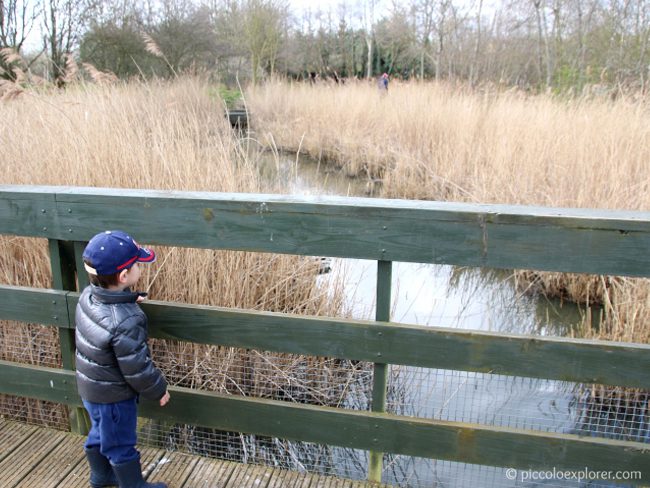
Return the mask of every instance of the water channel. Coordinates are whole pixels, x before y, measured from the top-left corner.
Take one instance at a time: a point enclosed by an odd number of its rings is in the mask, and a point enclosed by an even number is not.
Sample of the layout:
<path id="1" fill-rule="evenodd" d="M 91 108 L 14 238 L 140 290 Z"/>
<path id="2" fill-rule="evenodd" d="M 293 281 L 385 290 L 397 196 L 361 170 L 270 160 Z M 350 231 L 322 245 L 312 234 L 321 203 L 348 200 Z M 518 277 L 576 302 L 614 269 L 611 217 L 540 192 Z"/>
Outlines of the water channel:
<path id="1" fill-rule="evenodd" d="M 404 415 L 560 433 L 575 433 L 622 438 L 649 441 L 648 427 L 637 423 L 621 426 L 594 413 L 584 401 L 583 387 L 572 383 L 476 373 L 392 366 L 389 381 L 388 411 Z M 452 266 L 394 263 L 392 320 L 401 323 L 537 335 L 566 336 L 581 322 L 582 312 L 575 305 L 549 300 L 542 296 L 525 294 L 517 290 L 511 272 L 497 270 L 461 269 Z M 584 483 L 561 480 L 529 482 L 508 479 L 506 467 L 496 468 L 397 456 L 385 459 L 384 483 L 410 487 L 539 486 L 588 486 Z M 260 171 L 266 181 L 275 181 L 279 178 L 289 193 L 299 195 L 323 194 L 362 197 L 372 196 L 378 189 L 376 184 L 348 177 L 336 169 L 304 157 L 268 153 L 263 159 Z M 324 285 L 341 279 L 354 318 L 369 319 L 373 318 L 377 262 L 351 259 L 332 259 L 331 272 L 321 276 Z M 336 475 L 365 479 L 366 453 L 335 450 Z M 367 384 L 350 394 L 350 407 L 364 408 L 368 397 Z M 589 486 L 611 486 L 601 483 Z"/>
<path id="2" fill-rule="evenodd" d="M 582 320 L 582 311 L 572 304 L 526 294 L 516 290 L 512 274 L 508 271 L 459 268 L 447 265 L 434 265 L 396 262 L 393 266 L 393 295 L 392 320 L 401 323 L 542 335 L 566 336 Z M 261 170 L 264 180 L 279 181 L 288 193 L 296 195 L 328 195 L 368 197 L 379 191 L 378 184 L 346 176 L 343 172 L 329 165 L 320 164 L 305 156 L 297 157 L 291 155 L 266 153 Z M 343 280 L 354 318 L 369 319 L 373 316 L 376 279 L 376 262 L 356 259 L 333 259 L 331 263 L 332 274 L 324 275 L 323 279 Z"/>

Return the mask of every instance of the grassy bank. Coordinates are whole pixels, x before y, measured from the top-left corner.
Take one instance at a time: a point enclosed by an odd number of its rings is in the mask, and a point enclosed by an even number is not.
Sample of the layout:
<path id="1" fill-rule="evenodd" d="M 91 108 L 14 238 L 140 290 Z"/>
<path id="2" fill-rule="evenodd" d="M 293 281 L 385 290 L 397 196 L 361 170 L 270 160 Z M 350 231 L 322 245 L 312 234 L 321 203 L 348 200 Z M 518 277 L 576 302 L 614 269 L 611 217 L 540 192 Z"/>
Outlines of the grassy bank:
<path id="1" fill-rule="evenodd" d="M 64 90 L 27 91 L 0 104 L 0 139 L 3 150 L 0 180 L 4 184 L 61 185 L 231 192 L 260 192 L 260 184 L 254 159 L 242 149 L 223 115 L 223 104 L 209 96 L 208 85 L 197 79 L 184 78 L 170 83 L 95 85 L 73 84 Z M 264 254 L 158 247 L 158 262 L 145 267 L 141 284 L 154 299 L 261 310 L 336 315 L 344 314 L 341 295 L 319 288 L 316 280 L 319 263 L 309 258 Z M 244 357 L 244 352 L 226 348 L 156 342 L 153 347 L 154 355 L 172 383 L 240 394 L 259 394 L 269 397 L 283 397 L 285 387 L 295 389 L 290 366 L 298 361 L 303 376 L 315 378 L 322 365 L 312 358 L 307 361 L 262 353 L 255 356 L 259 365 Z M 47 244 L 44 240 L 3 237 L 0 241 L 0 283 L 49 288 L 51 280 Z M 1 321 L 0 358 L 51 366 L 59 363 L 56 330 Z M 305 380 L 311 401 L 334 403 L 340 401 L 331 383 Z M 354 369 L 340 363 L 336 371 L 341 376 L 354 373 Z M 332 377 L 343 385 L 348 379 Z"/>
<path id="2" fill-rule="evenodd" d="M 397 198 L 594 208 L 646 210 L 650 207 L 650 109 L 639 102 L 590 99 L 562 100 L 548 96 L 527 96 L 518 92 L 472 91 L 466 88 L 434 83 L 392 83 L 388 95 L 382 96 L 373 84 L 360 82 L 343 85 L 318 85 L 274 83 L 247 90 L 246 99 L 260 137 L 270 144 L 292 151 L 300 150 L 314 157 L 332 160 L 349 174 L 382 180 L 383 196 Z M 605 320 L 603 327 L 597 331 L 585 327 L 581 334 L 619 340 L 649 341 L 650 306 L 647 299 L 648 281 L 607 277 L 538 273 L 528 272 L 517 276 L 522 289 L 558 296 L 585 304 L 603 303 Z"/>

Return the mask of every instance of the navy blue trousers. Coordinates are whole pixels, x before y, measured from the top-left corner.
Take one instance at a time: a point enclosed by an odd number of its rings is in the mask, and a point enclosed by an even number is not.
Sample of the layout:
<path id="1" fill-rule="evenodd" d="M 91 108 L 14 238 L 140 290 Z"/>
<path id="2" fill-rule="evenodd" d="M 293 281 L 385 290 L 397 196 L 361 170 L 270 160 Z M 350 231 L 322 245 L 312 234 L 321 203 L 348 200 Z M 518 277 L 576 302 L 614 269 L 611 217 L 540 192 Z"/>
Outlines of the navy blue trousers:
<path id="1" fill-rule="evenodd" d="M 136 397 L 121 402 L 102 404 L 83 400 L 84 407 L 88 411 L 91 422 L 91 427 L 85 444 L 86 448 L 99 447 L 100 453 L 107 458 L 113 465 L 125 463 L 139 458 L 139 453 L 135 447 L 137 440 L 136 430 L 137 426 L 137 398 Z"/>

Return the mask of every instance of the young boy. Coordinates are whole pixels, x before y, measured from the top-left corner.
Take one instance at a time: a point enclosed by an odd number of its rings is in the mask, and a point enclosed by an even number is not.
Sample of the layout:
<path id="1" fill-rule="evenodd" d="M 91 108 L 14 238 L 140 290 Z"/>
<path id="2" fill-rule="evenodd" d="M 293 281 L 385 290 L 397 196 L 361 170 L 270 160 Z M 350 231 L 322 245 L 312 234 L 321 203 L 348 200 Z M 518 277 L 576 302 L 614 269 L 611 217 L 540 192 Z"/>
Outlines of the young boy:
<path id="1" fill-rule="evenodd" d="M 170 399 L 165 378 L 152 362 L 147 343 L 147 318 L 137 303 L 143 300 L 143 295 L 130 291 L 140 277 L 139 263 L 152 263 L 156 258 L 154 252 L 140 246 L 128 235 L 121 231 L 107 231 L 92 238 L 83 252 L 84 265 L 92 283 L 81 294 L 76 310 L 76 374 L 78 390 L 91 420 L 91 428 L 84 448 L 90 468 L 90 485 L 94 488 L 114 486 L 125 488 L 167 488 L 165 483 L 146 483 L 142 476 L 139 453 L 136 449 L 137 402 L 139 395 L 158 402 L 163 407 Z"/>

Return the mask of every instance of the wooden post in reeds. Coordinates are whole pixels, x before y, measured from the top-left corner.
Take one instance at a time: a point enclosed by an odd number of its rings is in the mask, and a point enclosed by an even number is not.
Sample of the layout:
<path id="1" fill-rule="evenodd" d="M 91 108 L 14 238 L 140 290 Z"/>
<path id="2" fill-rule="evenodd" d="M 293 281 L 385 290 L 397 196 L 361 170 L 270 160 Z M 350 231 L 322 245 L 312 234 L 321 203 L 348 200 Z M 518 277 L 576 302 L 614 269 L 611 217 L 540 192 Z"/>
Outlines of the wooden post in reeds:
<path id="1" fill-rule="evenodd" d="M 378 261 L 377 274 L 376 301 L 376 308 L 375 321 L 390 322 L 391 292 L 392 266 L 392 261 Z M 374 412 L 385 412 L 386 404 L 387 381 L 389 364 L 377 362 L 374 365 L 372 400 L 371 410 Z M 382 476 L 383 452 L 371 451 L 369 460 L 368 481 L 380 483 Z M 379 360 L 381 353 L 377 353 Z M 375 435 L 380 435 L 378 430 Z"/>
<path id="2" fill-rule="evenodd" d="M 49 239 L 50 260 L 52 273 L 52 285 L 55 289 L 71 291 L 76 290 L 75 269 L 75 249 L 72 242 Z M 75 328 L 59 328 L 59 339 L 63 368 L 69 370 L 75 370 Z M 87 435 L 90 424 L 86 411 L 80 407 L 70 407 L 69 410 L 71 431 L 80 434 Z"/>

